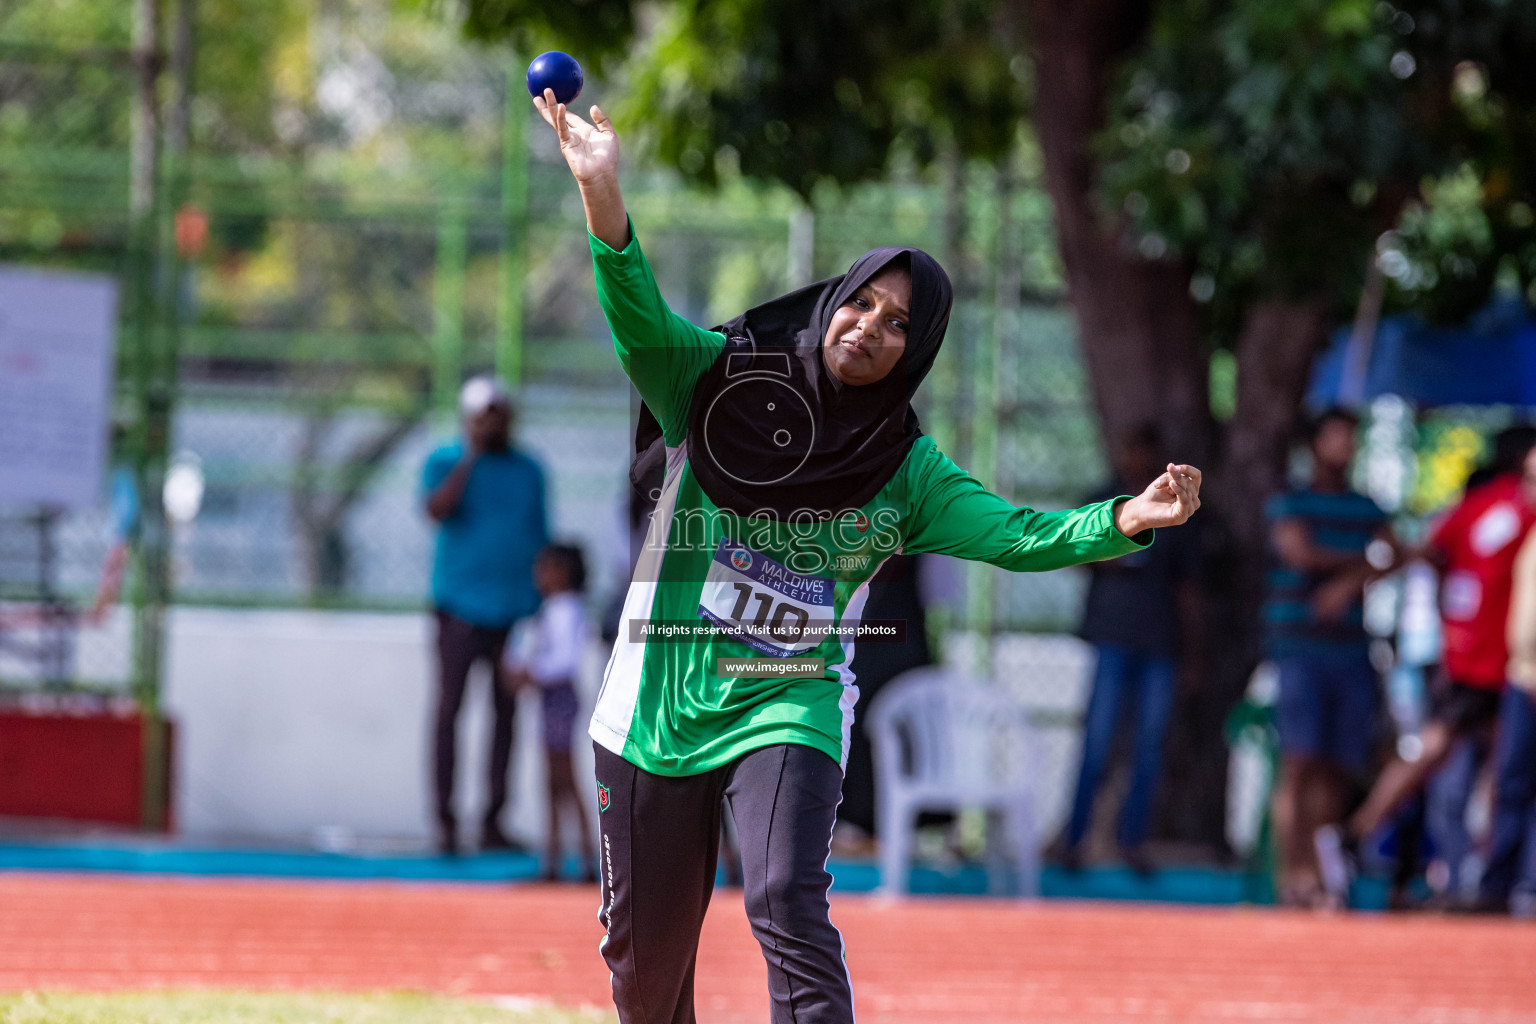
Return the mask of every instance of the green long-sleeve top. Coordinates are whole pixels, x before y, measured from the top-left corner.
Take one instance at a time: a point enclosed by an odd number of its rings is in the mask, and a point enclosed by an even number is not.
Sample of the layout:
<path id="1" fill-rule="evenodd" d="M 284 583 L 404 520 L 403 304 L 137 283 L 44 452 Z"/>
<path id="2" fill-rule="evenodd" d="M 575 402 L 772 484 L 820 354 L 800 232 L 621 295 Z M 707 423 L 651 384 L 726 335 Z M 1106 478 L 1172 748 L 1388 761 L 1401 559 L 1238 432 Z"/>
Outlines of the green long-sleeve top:
<path id="1" fill-rule="evenodd" d="M 704 493 L 688 464 L 688 415 L 694 386 L 723 349 L 724 336 L 695 326 L 668 310 L 634 234 L 621 252 L 591 237 L 598 297 L 613 334 L 619 361 L 662 426 L 667 450 L 664 483 L 626 599 L 622 621 L 589 729 L 593 740 L 649 772 L 675 776 L 703 773 L 756 748 L 783 743 L 808 744 L 844 764 L 856 699 L 855 645 L 880 639 L 857 634 L 871 578 L 887 556 L 899 551 L 947 554 L 1019 571 L 1048 570 L 1125 554 L 1139 545 L 1113 527 L 1113 500 L 1059 513 L 1012 506 L 955 465 L 928 436 L 918 438 L 892 479 L 860 509 L 817 524 L 745 519 L 721 510 Z M 748 671 L 720 671 L 721 659 L 762 659 Z M 795 664 L 789 675 L 774 674 L 761 666 Z"/>

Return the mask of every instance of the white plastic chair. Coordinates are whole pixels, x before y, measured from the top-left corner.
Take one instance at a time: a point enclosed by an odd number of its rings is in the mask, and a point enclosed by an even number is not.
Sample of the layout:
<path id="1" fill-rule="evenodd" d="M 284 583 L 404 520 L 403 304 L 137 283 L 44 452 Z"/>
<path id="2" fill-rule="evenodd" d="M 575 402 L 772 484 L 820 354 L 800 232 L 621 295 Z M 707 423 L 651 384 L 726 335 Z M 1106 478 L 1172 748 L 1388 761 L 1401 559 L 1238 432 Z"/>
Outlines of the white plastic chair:
<path id="1" fill-rule="evenodd" d="M 924 810 L 983 808 L 1001 817 L 1012 847 L 1021 897 L 1037 896 L 1040 862 L 1034 780 L 1038 772 L 1038 743 L 1024 707 L 1001 690 L 981 680 L 936 666 L 904 672 L 879 694 L 868 713 L 877 784 L 877 830 L 880 843 L 881 892 L 894 896 L 906 892 L 917 814 Z M 1000 867 L 996 843 L 989 834 L 989 868 Z M 989 870 L 989 891 L 1000 891 L 998 872 Z"/>

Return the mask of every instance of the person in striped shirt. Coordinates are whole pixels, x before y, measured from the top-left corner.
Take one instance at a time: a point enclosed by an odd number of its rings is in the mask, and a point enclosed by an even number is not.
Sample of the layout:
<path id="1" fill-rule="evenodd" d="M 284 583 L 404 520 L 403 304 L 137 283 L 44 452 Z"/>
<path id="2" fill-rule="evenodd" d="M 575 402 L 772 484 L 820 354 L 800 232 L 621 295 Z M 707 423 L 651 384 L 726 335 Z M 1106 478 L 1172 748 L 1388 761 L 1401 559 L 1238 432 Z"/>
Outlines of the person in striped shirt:
<path id="1" fill-rule="evenodd" d="M 1325 897 L 1313 847 L 1315 831 L 1342 818 L 1349 788 L 1366 783 L 1379 704 L 1379 686 L 1363 618 L 1363 587 L 1378 570 L 1367 557 L 1372 542 L 1387 537 L 1387 516 L 1374 501 L 1350 488 L 1348 473 L 1356 451 L 1357 417 L 1344 409 L 1329 409 L 1311 421 L 1308 442 L 1312 463 L 1309 484 L 1272 495 L 1266 506 L 1270 545 L 1267 596 L 1262 612 L 1267 656 L 1279 671 L 1278 725 L 1282 764 L 1273 796 L 1273 815 L 1281 862 L 1281 902 L 1305 906 L 1320 905 Z"/>

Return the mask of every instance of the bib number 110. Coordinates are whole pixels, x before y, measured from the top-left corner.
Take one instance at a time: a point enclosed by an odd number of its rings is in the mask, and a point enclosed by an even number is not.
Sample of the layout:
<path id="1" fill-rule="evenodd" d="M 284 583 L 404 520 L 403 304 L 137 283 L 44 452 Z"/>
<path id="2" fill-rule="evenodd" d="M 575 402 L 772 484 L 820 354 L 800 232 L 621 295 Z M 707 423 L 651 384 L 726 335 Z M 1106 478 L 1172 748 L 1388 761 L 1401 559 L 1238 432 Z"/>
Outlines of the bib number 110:
<path id="1" fill-rule="evenodd" d="M 737 592 L 736 601 L 729 616 L 733 621 L 759 629 L 766 627 L 775 640 L 800 640 L 809 622 L 809 615 L 805 610 L 785 600 L 775 600 L 776 595 L 760 591 L 746 583 L 733 582 L 729 585 Z M 756 614 L 750 621 L 745 618 L 750 605 L 755 605 Z M 793 625 L 788 624 L 791 617 L 797 620 Z"/>

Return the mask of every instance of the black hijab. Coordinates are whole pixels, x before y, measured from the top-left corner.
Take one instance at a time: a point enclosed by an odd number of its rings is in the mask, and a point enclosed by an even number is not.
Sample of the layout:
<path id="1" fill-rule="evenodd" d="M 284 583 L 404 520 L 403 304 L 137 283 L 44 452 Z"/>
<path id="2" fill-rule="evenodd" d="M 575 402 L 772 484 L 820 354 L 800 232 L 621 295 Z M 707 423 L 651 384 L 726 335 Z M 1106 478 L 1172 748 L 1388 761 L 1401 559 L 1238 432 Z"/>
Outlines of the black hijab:
<path id="1" fill-rule="evenodd" d="M 909 400 L 930 369 L 944 338 L 952 303 L 952 287 L 942 267 L 921 249 L 886 246 L 866 253 L 842 276 L 828 279 L 755 307 L 717 329 L 727 337 L 722 352 L 695 385 L 688 430 L 689 462 L 705 493 L 720 507 L 744 516 L 764 515 L 785 521 L 803 509 L 819 515 L 859 509 L 893 477 L 921 431 Z M 898 362 L 881 381 L 857 386 L 839 382 L 823 362 L 822 343 L 834 313 L 874 276 L 895 262 L 910 271 L 912 288 L 906 346 Z M 659 425 L 647 409 L 642 408 L 631 479 L 642 480 L 662 457 Z"/>

